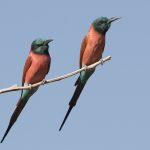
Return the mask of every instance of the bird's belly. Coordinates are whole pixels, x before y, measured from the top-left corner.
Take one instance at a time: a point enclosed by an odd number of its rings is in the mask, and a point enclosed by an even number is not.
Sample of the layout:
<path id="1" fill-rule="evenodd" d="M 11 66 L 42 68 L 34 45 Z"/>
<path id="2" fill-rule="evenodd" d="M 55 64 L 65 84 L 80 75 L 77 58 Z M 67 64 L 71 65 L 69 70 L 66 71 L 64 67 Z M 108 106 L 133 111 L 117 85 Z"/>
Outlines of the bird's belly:
<path id="1" fill-rule="evenodd" d="M 101 53 L 101 51 L 99 50 L 88 50 L 90 51 L 85 51 L 84 55 L 83 56 L 82 63 L 85 65 L 90 65 L 100 60 L 102 56 Z"/>
<path id="2" fill-rule="evenodd" d="M 33 67 L 31 68 L 32 70 L 29 69 L 29 71 L 27 73 L 25 81 L 27 83 L 33 84 L 41 81 L 45 78 L 46 74 L 47 74 L 48 66 L 46 63 L 38 64 L 40 63 L 36 64 L 37 63 L 33 64 Z"/>

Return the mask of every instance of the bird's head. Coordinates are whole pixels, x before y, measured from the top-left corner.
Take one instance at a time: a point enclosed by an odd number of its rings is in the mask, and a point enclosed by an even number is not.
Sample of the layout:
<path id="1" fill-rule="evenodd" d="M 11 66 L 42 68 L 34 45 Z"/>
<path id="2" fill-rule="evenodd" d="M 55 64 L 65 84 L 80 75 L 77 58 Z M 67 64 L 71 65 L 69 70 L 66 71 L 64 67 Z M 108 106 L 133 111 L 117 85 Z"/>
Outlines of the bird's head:
<path id="1" fill-rule="evenodd" d="M 41 54 L 48 54 L 49 45 L 48 44 L 52 41 L 54 41 L 52 39 L 44 40 L 40 38 L 35 40 L 34 40 L 31 45 L 31 50 L 36 53 Z"/>
<path id="2" fill-rule="evenodd" d="M 109 19 L 110 18 L 104 17 L 100 17 L 96 19 L 93 21 L 93 23 L 94 29 L 98 32 L 103 33 L 101 34 L 105 34 L 108 30 L 110 27 L 112 22 L 116 20 L 120 19 L 120 17 L 113 17 Z"/>

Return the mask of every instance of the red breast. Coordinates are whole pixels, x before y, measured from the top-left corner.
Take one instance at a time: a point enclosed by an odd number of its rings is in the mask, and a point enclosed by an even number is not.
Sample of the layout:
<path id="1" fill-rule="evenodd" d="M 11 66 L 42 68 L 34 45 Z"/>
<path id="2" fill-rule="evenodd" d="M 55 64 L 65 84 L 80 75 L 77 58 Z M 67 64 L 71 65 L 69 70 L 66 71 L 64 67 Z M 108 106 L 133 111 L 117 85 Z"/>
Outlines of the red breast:
<path id="1" fill-rule="evenodd" d="M 93 28 L 92 24 L 88 32 L 86 38 L 87 36 L 87 43 L 83 56 L 82 60 L 82 64 L 89 65 L 94 63 L 100 60 L 102 56 L 103 51 L 105 46 L 105 35 L 102 34 L 94 30 L 94 26 Z"/>
<path id="2" fill-rule="evenodd" d="M 25 81 L 26 83 L 30 83 L 31 84 L 36 83 L 42 81 L 45 77 L 49 70 L 50 63 L 51 61 L 51 57 L 48 55 L 43 54 L 41 55 L 42 54 L 37 54 L 31 51 L 30 52 L 29 56 L 31 57 L 32 61 L 32 63 L 29 69 L 26 74 Z"/>

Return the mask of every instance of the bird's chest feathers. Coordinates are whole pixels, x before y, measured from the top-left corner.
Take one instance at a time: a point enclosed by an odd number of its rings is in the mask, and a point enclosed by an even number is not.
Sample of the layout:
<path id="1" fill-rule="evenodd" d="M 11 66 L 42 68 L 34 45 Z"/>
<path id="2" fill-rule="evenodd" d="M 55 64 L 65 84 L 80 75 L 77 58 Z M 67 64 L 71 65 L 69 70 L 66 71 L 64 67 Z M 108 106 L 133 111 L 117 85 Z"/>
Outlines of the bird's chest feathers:
<path id="1" fill-rule="evenodd" d="M 48 55 L 32 54 L 31 55 L 33 63 L 39 65 L 37 66 L 48 64 L 50 59 L 50 56 Z"/>
<path id="2" fill-rule="evenodd" d="M 101 54 L 103 51 L 105 44 L 105 35 L 99 33 L 92 28 L 91 27 L 90 32 L 89 30 L 87 37 L 88 35 L 88 39 L 87 50 L 90 51 L 92 51 L 90 52 L 95 54 L 95 55 L 99 53 Z"/>
<path id="3" fill-rule="evenodd" d="M 50 56 L 49 55 L 41 54 L 43 55 L 37 54 L 33 54 L 35 53 L 31 54 L 32 60 L 32 67 L 31 68 L 34 75 L 34 76 L 38 76 L 37 77 L 42 75 L 43 76 L 47 73 L 50 62 Z"/>
<path id="4" fill-rule="evenodd" d="M 88 43 L 85 50 L 84 55 L 83 57 L 87 60 L 85 61 L 89 61 L 89 63 L 93 63 L 99 60 L 100 59 L 101 59 L 105 44 L 105 38 L 100 36 L 101 35 L 93 34 L 90 36 L 89 35 L 88 42 Z"/>

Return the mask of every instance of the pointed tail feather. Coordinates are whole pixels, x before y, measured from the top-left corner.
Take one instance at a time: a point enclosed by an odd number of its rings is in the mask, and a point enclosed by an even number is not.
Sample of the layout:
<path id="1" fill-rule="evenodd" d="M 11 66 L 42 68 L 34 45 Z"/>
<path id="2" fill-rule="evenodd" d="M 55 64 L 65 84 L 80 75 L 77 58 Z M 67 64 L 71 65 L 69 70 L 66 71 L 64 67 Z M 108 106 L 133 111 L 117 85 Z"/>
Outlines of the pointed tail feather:
<path id="1" fill-rule="evenodd" d="M 80 77 L 79 76 L 74 85 L 75 86 L 77 86 L 80 81 Z"/>
<path id="2" fill-rule="evenodd" d="M 8 127 L 1 141 L 1 143 L 2 143 L 10 130 L 16 121 L 18 117 L 23 109 L 27 102 L 27 99 L 26 101 L 24 100 L 20 100 L 20 101 L 17 106 L 14 112 L 11 117 Z"/>
<path id="3" fill-rule="evenodd" d="M 63 121 L 59 129 L 60 132 L 67 119 L 72 109 L 76 104 L 79 97 L 85 85 L 85 83 L 81 83 L 80 79 L 79 77 L 77 81 L 78 83 L 78 84 L 74 93 L 71 100 L 70 100 L 69 104 L 69 108 Z"/>
<path id="4" fill-rule="evenodd" d="M 3 142 L 9 131 L 10 130 L 14 123 L 13 124 L 9 123 L 9 125 L 1 141 L 1 144 Z"/>
<path id="5" fill-rule="evenodd" d="M 68 110 L 62 123 L 59 129 L 60 132 L 64 124 L 70 113 L 73 107 L 71 105 Z"/>

